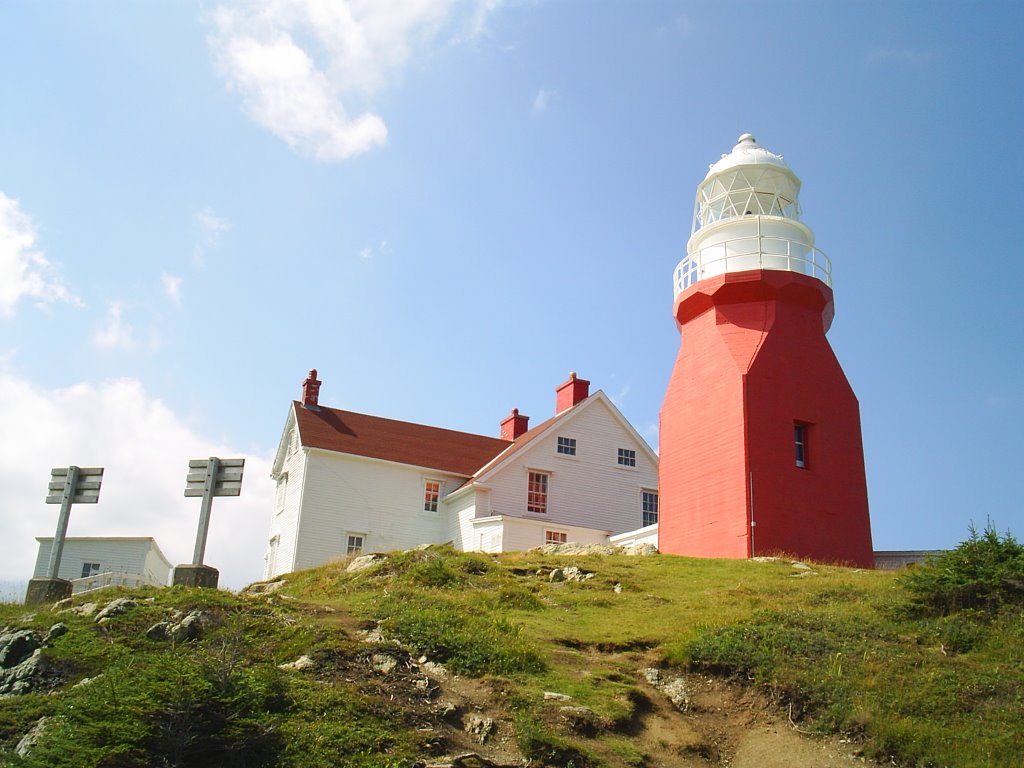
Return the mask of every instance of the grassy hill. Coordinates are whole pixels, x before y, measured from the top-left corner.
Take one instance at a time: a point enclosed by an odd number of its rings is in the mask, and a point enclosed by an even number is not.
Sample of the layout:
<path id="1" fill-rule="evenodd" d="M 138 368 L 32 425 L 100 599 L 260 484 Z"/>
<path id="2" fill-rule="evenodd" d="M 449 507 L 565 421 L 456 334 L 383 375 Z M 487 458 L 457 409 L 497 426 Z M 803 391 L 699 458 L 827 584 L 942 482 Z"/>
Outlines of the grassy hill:
<path id="1" fill-rule="evenodd" d="M 910 766 L 1020 766 L 1024 736 L 1024 580 L 1024 558 L 1015 542 L 988 533 L 962 545 L 956 562 L 919 570 L 911 577 L 779 560 L 717 561 L 664 556 L 522 553 L 494 557 L 435 548 L 386 555 L 363 570 L 348 573 L 345 562 L 291 575 L 271 590 L 242 595 L 180 588 L 101 593 L 28 614 L 23 606 L 0 607 L 4 633 L 32 629 L 43 644 L 33 692 L 0 698 L 0 764 L 16 766 L 290 766 L 400 766 L 457 764 L 440 756 L 472 751 L 497 764 L 597 767 L 739 764 L 739 740 L 761 723 L 791 733 L 815 734 L 864 759 Z M 43 716 L 35 746 L 20 757 L 14 748 Z M 97 621 L 98 612 L 119 596 L 122 610 Z"/>

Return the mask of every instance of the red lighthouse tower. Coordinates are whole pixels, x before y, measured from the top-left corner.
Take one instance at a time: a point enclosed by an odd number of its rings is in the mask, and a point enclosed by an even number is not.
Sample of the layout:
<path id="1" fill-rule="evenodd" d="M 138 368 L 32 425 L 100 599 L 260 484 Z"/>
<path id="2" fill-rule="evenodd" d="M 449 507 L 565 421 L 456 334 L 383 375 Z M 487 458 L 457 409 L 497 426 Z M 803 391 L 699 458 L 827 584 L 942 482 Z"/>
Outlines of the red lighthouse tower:
<path id="1" fill-rule="evenodd" d="M 660 498 L 659 547 L 662 552 L 693 556 L 742 558 L 779 553 L 823 561 L 874 567 L 858 402 L 825 335 L 834 316 L 830 261 L 815 247 L 813 232 L 799 220 L 799 180 L 780 157 L 759 146 L 752 135 L 744 134 L 732 151 L 713 165 L 698 189 L 687 255 L 676 267 L 674 313 L 681 336 L 680 349 L 660 414 Z"/>

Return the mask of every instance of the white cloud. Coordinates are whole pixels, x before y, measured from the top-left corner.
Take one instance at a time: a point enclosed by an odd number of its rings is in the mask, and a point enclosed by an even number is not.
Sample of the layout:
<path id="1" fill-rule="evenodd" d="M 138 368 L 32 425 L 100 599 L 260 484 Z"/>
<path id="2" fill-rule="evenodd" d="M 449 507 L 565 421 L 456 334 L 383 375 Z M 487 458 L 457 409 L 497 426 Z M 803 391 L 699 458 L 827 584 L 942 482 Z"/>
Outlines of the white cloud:
<path id="1" fill-rule="evenodd" d="M 541 88 L 536 95 L 533 104 L 533 111 L 540 113 L 545 112 L 548 108 L 553 98 L 557 95 L 557 91 Z"/>
<path id="2" fill-rule="evenodd" d="M 359 258 L 364 261 L 370 261 L 376 258 L 378 254 L 381 255 L 389 255 L 391 252 L 391 248 L 387 240 L 382 240 L 379 244 L 376 249 L 369 246 L 360 249 L 359 254 Z"/>
<path id="3" fill-rule="evenodd" d="M 4 490 L 4 502 L 0 507 L 0 527 L 4 532 L 5 556 L 0 563 L 0 583 L 26 580 L 32 575 L 37 548 L 34 536 L 54 536 L 58 507 L 43 502 L 51 468 L 72 465 L 105 467 L 99 504 L 73 507 L 68 536 L 153 536 L 172 564 L 191 562 L 199 515 L 199 499 L 183 497 L 188 459 L 212 456 L 246 458 L 242 496 L 217 499 L 213 505 L 205 562 L 221 571 L 220 585 L 235 589 L 261 577 L 273 494 L 269 456 L 254 455 L 196 433 L 162 402 L 149 396 L 137 380 L 123 379 L 98 383 L 83 383 L 64 389 L 44 390 L 29 382 L 0 370 L 0 422 L 6 426 L 0 436 L 0 485 Z"/>
<path id="4" fill-rule="evenodd" d="M 180 306 L 182 299 L 182 294 L 181 289 L 183 278 L 165 273 L 161 273 L 161 280 L 165 293 L 168 297 L 175 305 Z"/>
<path id="5" fill-rule="evenodd" d="M 121 302 L 116 301 L 109 303 L 105 319 L 105 324 L 94 333 L 92 339 L 94 346 L 103 349 L 111 349 L 132 350 L 136 348 L 137 344 L 132 326 L 123 320 L 122 315 L 123 307 Z"/>
<path id="6" fill-rule="evenodd" d="M 450 0 L 273 0 L 256 5 L 222 4 L 209 15 L 215 31 L 208 40 L 218 68 L 229 87 L 240 92 L 247 115 L 287 143 L 293 149 L 323 162 L 337 162 L 385 144 L 389 135 L 382 117 L 369 110 L 353 117 L 341 99 L 371 94 L 384 86 L 406 65 L 416 44 L 432 40 L 450 21 L 457 4 Z M 469 7 L 468 29 L 471 37 L 485 32 L 487 18 L 498 6 L 501 0 L 478 0 Z"/>
<path id="7" fill-rule="evenodd" d="M 207 207 L 196 214 L 196 219 L 199 229 L 199 241 L 196 245 L 193 252 L 193 262 L 198 266 L 204 266 L 207 252 L 215 249 L 219 246 L 222 234 L 231 228 L 230 222 L 220 217 Z"/>
<path id="8" fill-rule="evenodd" d="M 81 301 L 70 293 L 62 283 L 54 268 L 37 248 L 37 235 L 35 227 L 29 216 L 21 211 L 18 200 L 10 198 L 0 191 L 0 315 L 12 316 L 18 303 L 23 298 L 35 299 L 38 306 L 45 305 L 55 301 L 62 301 L 81 307 Z"/>

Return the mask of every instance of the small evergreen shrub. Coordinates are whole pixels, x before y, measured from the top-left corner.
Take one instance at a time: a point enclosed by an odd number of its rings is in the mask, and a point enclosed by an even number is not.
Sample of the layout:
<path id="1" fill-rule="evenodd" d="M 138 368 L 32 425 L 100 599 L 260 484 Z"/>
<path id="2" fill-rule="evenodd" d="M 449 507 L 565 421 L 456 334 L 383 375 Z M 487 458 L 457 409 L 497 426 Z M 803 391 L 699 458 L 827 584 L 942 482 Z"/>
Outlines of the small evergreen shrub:
<path id="1" fill-rule="evenodd" d="M 1024 548 L 1009 532 L 1001 536 L 989 523 L 980 535 L 972 524 L 969 538 L 956 548 L 910 570 L 900 581 L 910 594 L 910 613 L 921 616 L 947 616 L 964 610 L 981 611 L 992 617 L 1005 605 L 1024 605 Z"/>

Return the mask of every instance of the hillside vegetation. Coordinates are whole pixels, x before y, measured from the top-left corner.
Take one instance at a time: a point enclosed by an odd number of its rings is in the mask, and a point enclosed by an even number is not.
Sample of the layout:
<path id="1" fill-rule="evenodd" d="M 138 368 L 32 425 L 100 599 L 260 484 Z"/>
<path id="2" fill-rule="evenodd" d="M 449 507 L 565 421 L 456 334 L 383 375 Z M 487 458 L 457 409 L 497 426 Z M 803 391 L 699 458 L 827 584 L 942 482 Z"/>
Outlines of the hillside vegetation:
<path id="1" fill-rule="evenodd" d="M 736 734 L 751 729 L 763 712 L 783 731 L 824 736 L 859 759 L 908 766 L 1019 766 L 1024 733 L 1024 554 L 1014 539 L 988 530 L 928 566 L 897 575 L 789 561 L 715 561 L 666 556 L 524 553 L 492 557 L 436 547 L 381 556 L 350 572 L 345 561 L 293 575 L 243 595 L 179 588 L 100 593 L 29 613 L 21 605 L 0 608 L 4 636 L 30 631 L 40 644 L 31 690 L 0 698 L 0 764 L 15 766 L 244 766 L 408 768 L 427 765 L 638 766 L 736 765 Z M 0 660 L 6 675 L 15 659 Z"/>

